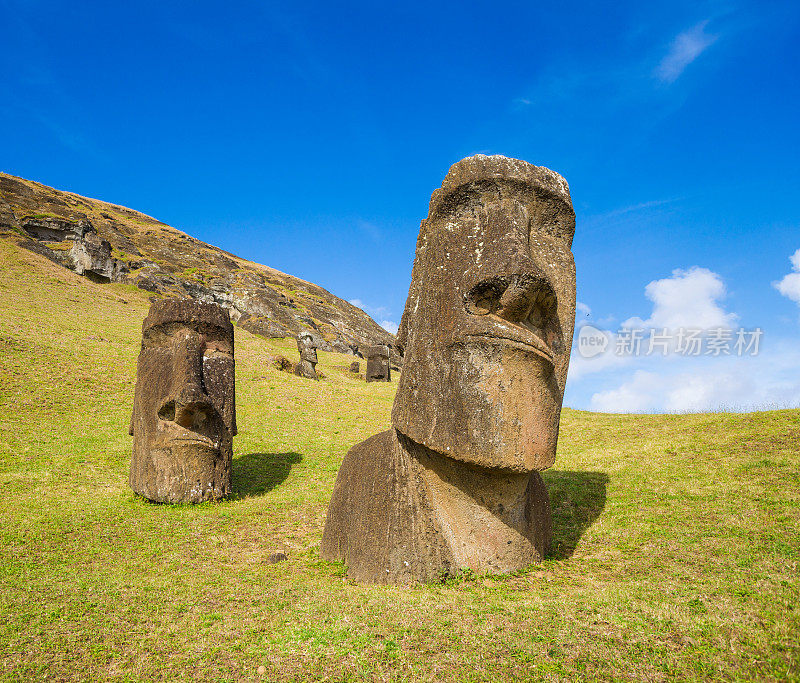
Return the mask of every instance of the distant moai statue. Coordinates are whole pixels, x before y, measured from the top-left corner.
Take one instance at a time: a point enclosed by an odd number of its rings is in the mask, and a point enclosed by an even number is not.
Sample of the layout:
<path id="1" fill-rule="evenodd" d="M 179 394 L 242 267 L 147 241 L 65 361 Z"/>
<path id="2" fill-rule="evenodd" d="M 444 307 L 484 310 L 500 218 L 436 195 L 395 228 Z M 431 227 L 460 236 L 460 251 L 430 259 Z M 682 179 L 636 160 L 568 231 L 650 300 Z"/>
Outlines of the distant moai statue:
<path id="1" fill-rule="evenodd" d="M 188 299 L 169 299 L 154 302 L 142 326 L 142 343 L 138 361 L 136 390 L 129 432 L 134 438 L 129 483 L 136 493 L 154 502 L 167 503 L 195 503 L 223 498 L 231 493 L 232 438 L 236 433 L 234 345 L 233 327 L 227 311 L 212 303 L 201 303 Z"/>
<path id="2" fill-rule="evenodd" d="M 389 349 L 387 345 L 368 346 L 367 353 L 366 382 L 380 381 L 387 382 L 391 381 L 390 359 Z"/>
<path id="3" fill-rule="evenodd" d="M 357 374 L 360 373 L 360 362 L 358 361 L 352 361 L 350 365 L 350 372 Z"/>
<path id="4" fill-rule="evenodd" d="M 300 376 L 315 380 L 319 380 L 315 368 L 318 362 L 316 345 L 312 334 L 308 332 L 301 332 L 297 338 L 297 346 L 300 357 L 300 362 L 297 367 L 295 373 Z"/>
<path id="5" fill-rule="evenodd" d="M 341 464 L 330 503 L 320 550 L 323 559 L 343 561 L 351 578 L 372 583 L 401 583 L 436 580 L 466 568 L 481 573 L 508 573 L 543 559 L 551 543 L 551 509 L 541 472 L 554 463 L 575 315 L 575 267 L 571 247 L 576 223 L 567 182 L 554 171 L 502 156 L 475 155 L 455 163 L 430 200 L 428 217 L 421 224 L 408 297 L 396 339 L 405 357 L 392 412 L 391 428 L 352 447 Z"/>

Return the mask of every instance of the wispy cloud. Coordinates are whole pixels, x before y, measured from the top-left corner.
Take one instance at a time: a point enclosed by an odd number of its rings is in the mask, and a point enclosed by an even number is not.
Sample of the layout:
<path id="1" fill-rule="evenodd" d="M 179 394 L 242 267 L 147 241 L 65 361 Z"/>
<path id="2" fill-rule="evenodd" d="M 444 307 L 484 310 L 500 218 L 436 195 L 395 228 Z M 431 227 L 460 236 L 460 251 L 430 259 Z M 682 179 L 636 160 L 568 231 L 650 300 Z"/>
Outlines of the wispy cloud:
<path id="1" fill-rule="evenodd" d="M 682 74 L 685 69 L 716 41 L 718 36 L 707 33 L 706 28 L 708 19 L 677 35 L 671 44 L 669 51 L 661 61 L 655 71 L 655 76 L 664 83 L 672 83 Z"/>
<path id="2" fill-rule="evenodd" d="M 349 299 L 349 303 L 361 309 L 377 321 L 381 321 L 378 324 L 392 334 L 396 334 L 400 324 L 388 319 L 386 319 L 391 313 L 390 309 L 385 306 L 371 306 L 365 303 L 359 298 Z"/>
<path id="3" fill-rule="evenodd" d="M 374 318 L 384 317 L 388 315 L 390 311 L 386 306 L 372 306 L 363 302 L 360 298 L 349 299 L 349 303 L 359 308 L 360 308 Z"/>
<path id="4" fill-rule="evenodd" d="M 800 305 L 800 248 L 790 258 L 794 272 L 789 273 L 777 282 L 773 282 L 773 286 L 784 296 Z"/>

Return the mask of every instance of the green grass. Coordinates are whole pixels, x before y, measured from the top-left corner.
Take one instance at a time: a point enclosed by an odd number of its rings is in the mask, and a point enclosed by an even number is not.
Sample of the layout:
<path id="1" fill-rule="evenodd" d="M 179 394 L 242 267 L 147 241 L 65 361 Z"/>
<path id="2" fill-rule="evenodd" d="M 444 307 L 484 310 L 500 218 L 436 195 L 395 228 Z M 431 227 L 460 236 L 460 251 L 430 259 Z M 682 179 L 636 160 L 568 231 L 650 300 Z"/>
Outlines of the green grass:
<path id="1" fill-rule="evenodd" d="M 273 353 L 296 357 L 294 340 L 265 340 L 236 329 L 238 424 L 233 469 L 235 497 L 218 505 L 159 507 L 136 498 L 126 485 L 131 443 L 127 430 L 146 293 L 124 285 L 97 285 L 4 241 L 0 243 L 0 609 L 0 677 L 6 680 L 453 680 L 798 680 L 800 504 L 800 413 L 611 416 L 565 410 L 556 468 L 545 473 L 554 509 L 555 552 L 543 563 L 510 576 L 488 577 L 468 573 L 440 584 L 408 588 L 361 586 L 346 580 L 342 566 L 321 561 L 318 550 L 327 504 L 339 464 L 348 447 L 387 426 L 396 384 L 366 384 L 344 371 L 348 357 L 319 353 L 325 381 L 313 382 L 276 371 L 268 360 Z M 269 564 L 270 553 L 286 552 L 287 562 Z"/>

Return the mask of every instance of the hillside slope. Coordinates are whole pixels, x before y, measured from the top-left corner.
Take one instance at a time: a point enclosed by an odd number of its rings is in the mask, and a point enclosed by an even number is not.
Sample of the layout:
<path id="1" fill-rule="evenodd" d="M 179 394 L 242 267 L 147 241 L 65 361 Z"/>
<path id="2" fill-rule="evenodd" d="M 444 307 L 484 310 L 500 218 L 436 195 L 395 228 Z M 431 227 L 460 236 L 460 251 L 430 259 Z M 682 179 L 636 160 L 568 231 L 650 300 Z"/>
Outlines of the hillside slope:
<path id="1" fill-rule="evenodd" d="M 555 681 L 798 680 L 800 617 L 800 411 L 697 415 L 608 415 L 564 411 L 556 467 L 544 473 L 554 513 L 554 552 L 544 563 L 506 577 L 473 576 L 410 589 L 352 585 L 338 565 L 320 561 L 318 549 L 328 501 L 342 456 L 351 445 L 387 427 L 396 383 L 363 383 L 345 372 L 348 356 L 322 352 L 319 367 L 327 377 L 318 383 L 274 370 L 268 356 L 293 349 L 291 340 L 265 339 L 236 327 L 236 372 L 239 433 L 234 442 L 233 500 L 193 507 L 150 505 L 135 497 L 126 484 L 132 443 L 127 431 L 147 293 L 125 284 L 96 284 L 6 240 L 0 240 L 0 585 L 0 680 L 378 680 L 409 681 L 550 680 Z M 289 561 L 269 564 L 274 551 L 286 552 Z"/>
<path id="2" fill-rule="evenodd" d="M 126 282 L 165 296 L 186 296 L 219 303 L 230 311 L 232 319 L 240 326 L 257 334 L 272 337 L 295 336 L 302 329 L 314 333 L 323 350 L 346 352 L 369 345 L 384 344 L 394 347 L 394 337 L 358 308 L 316 285 L 267 267 L 240 258 L 200 241 L 153 218 L 128 208 L 58 190 L 0 172 L 0 236 L 14 241 L 98 282 Z"/>

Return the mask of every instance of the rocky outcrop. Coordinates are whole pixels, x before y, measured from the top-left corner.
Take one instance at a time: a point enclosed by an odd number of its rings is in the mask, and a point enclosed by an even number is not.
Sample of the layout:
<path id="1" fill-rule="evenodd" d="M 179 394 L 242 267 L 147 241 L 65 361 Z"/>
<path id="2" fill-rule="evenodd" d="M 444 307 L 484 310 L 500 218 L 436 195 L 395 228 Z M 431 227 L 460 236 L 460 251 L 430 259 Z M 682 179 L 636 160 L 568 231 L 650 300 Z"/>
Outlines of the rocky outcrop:
<path id="1" fill-rule="evenodd" d="M 301 331 L 311 334 L 318 349 L 358 355 L 358 349 L 381 344 L 390 347 L 393 364 L 400 360 L 394 336 L 382 328 L 363 311 L 318 286 L 262 265 L 247 261 L 189 236 L 151 217 L 127 208 L 53 189 L 40 184 L 0 173 L 0 237 L 16 240 L 19 244 L 98 282 L 126 282 L 162 297 L 189 297 L 201 302 L 218 304 L 227 310 L 233 322 L 254 333 L 269 337 L 296 337 Z"/>

